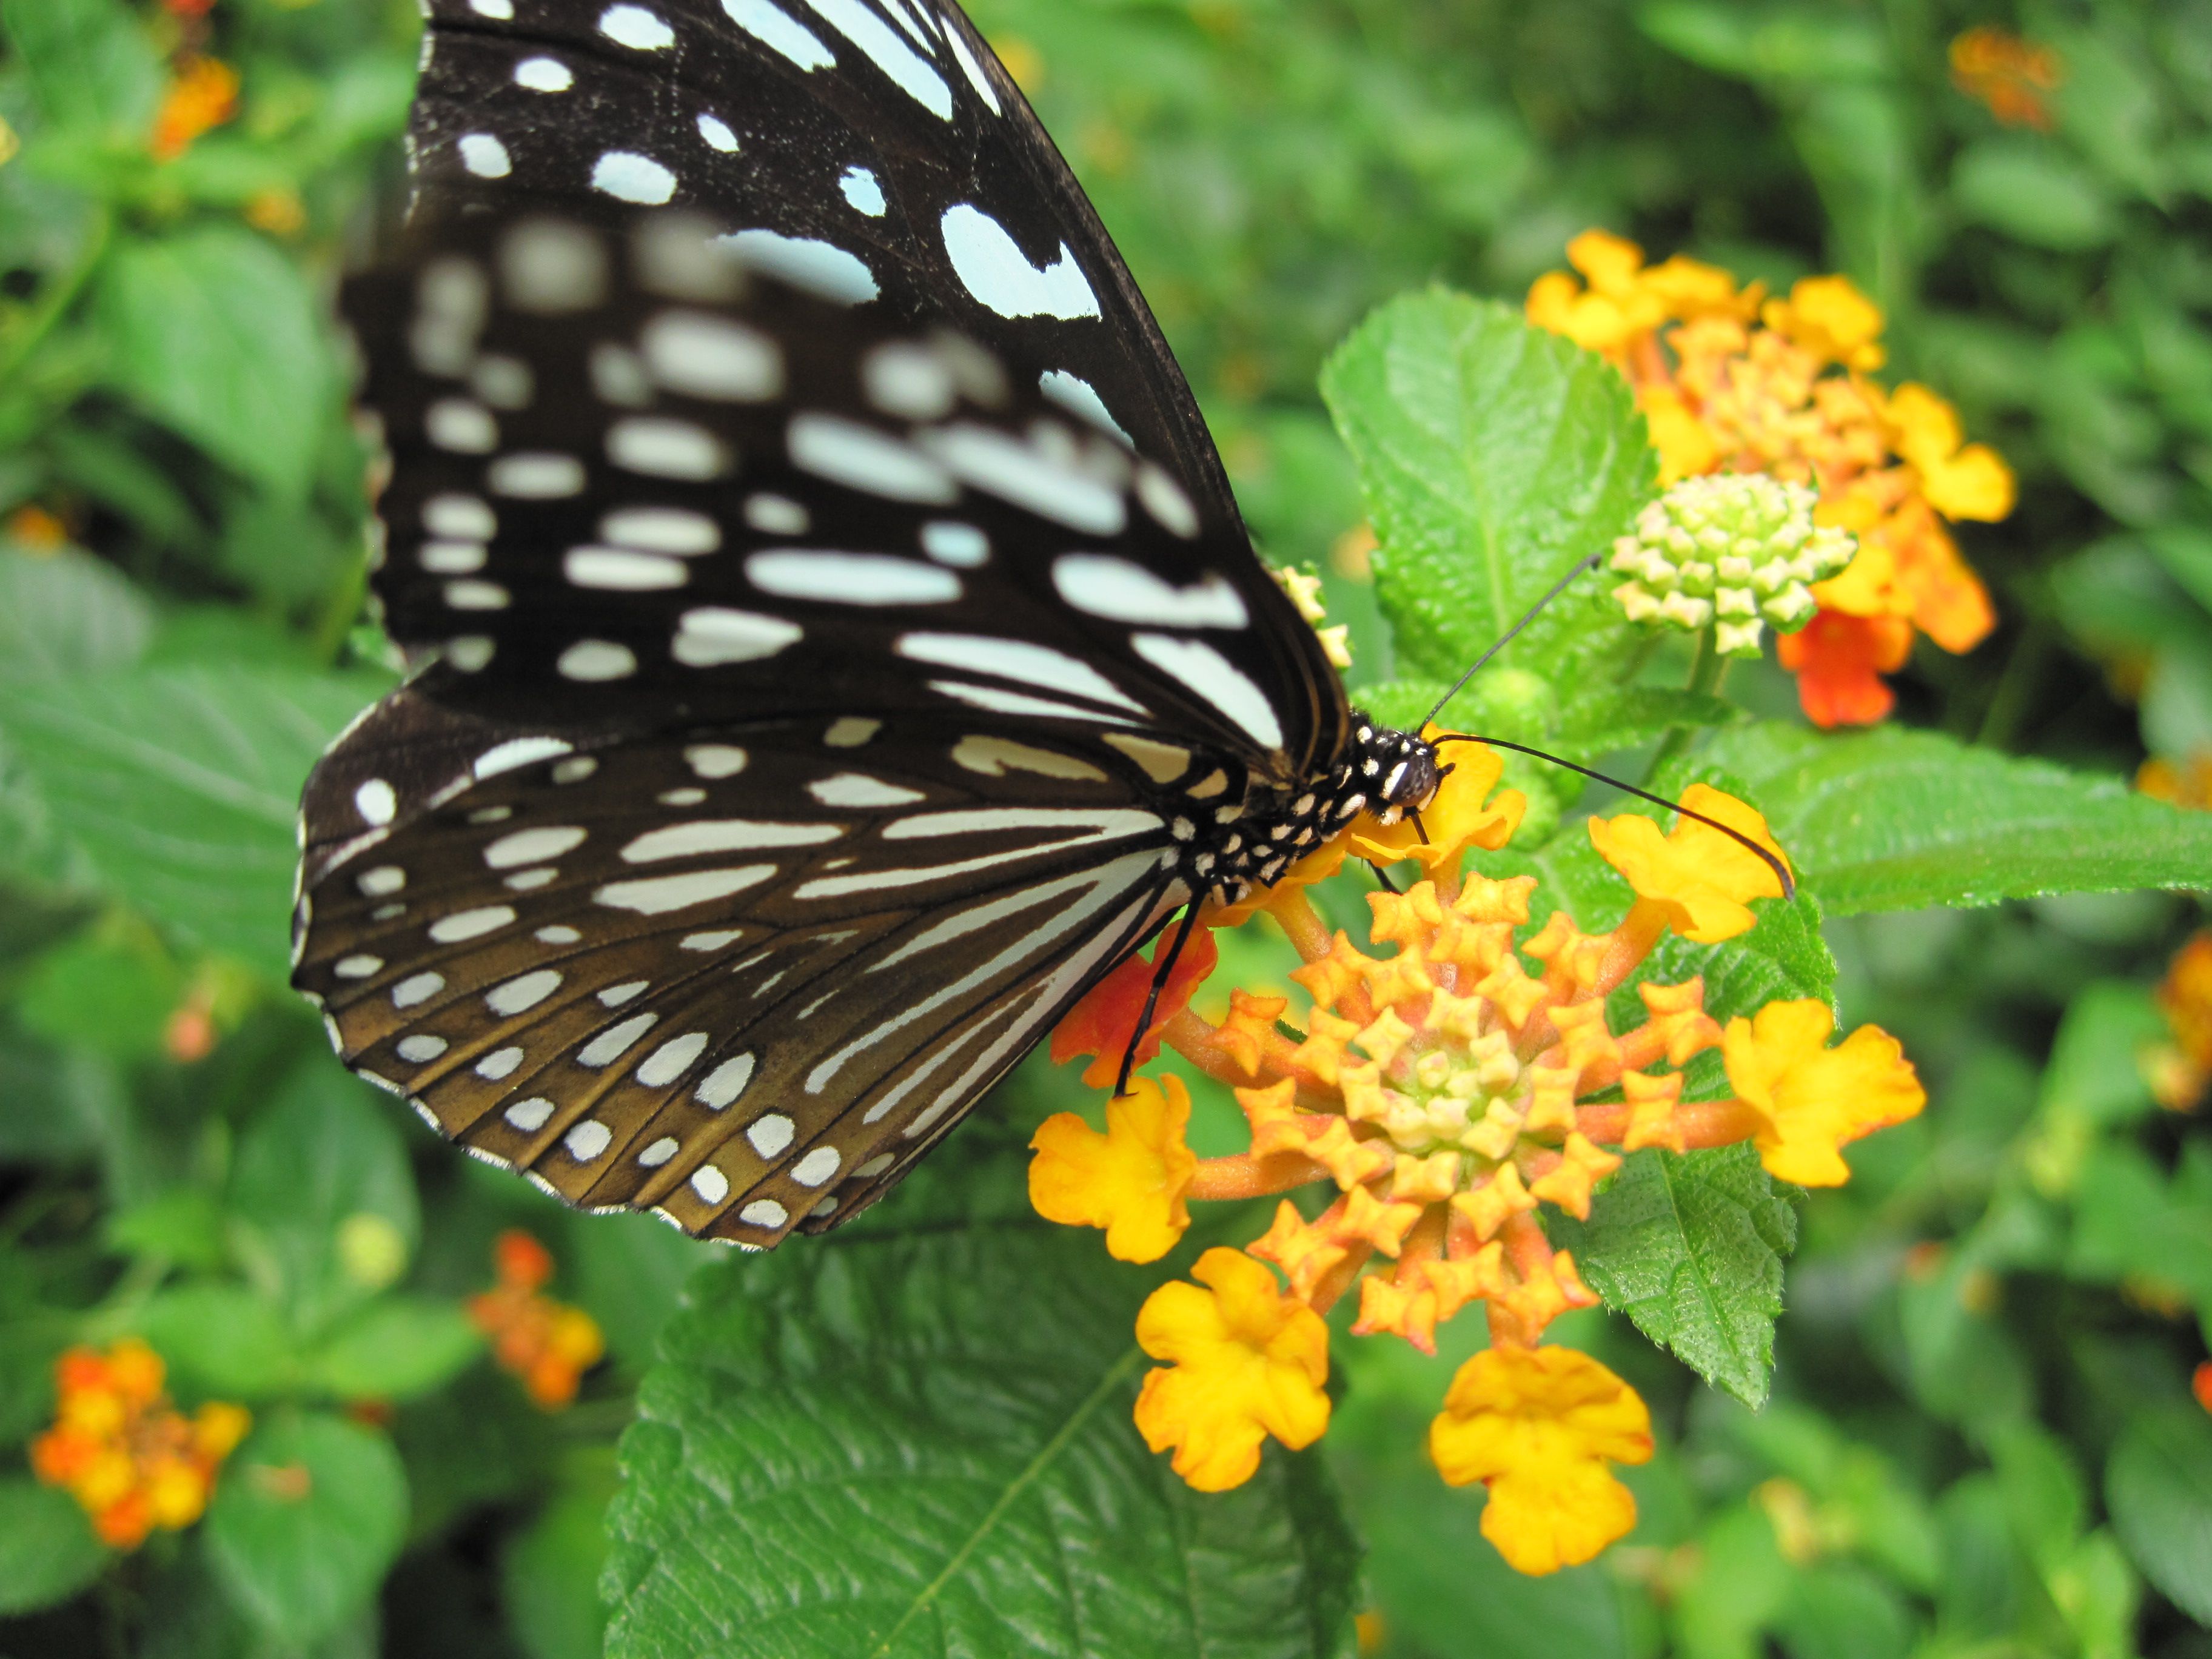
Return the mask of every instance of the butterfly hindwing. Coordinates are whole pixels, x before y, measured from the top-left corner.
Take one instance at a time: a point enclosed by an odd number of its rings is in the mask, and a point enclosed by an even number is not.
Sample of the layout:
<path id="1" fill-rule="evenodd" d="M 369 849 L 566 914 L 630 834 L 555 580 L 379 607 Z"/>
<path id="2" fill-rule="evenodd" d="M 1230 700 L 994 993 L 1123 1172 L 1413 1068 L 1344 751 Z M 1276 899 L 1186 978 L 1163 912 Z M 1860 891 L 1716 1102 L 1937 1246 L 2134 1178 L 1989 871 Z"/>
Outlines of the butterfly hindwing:
<path id="1" fill-rule="evenodd" d="M 695 1232 L 766 1244 L 813 1212 L 828 1219 L 858 1191 L 887 1185 L 1176 901 L 1173 828 L 1145 768 L 1111 744 L 1054 732 L 1011 736 L 913 715 L 785 720 L 586 747 L 448 715 L 404 691 L 356 728 L 311 783 L 299 985 L 320 1001 L 348 1064 L 410 1097 L 445 1133 L 585 1206 L 654 1208 Z M 409 821 L 380 825 L 395 767 L 455 769 Z"/>

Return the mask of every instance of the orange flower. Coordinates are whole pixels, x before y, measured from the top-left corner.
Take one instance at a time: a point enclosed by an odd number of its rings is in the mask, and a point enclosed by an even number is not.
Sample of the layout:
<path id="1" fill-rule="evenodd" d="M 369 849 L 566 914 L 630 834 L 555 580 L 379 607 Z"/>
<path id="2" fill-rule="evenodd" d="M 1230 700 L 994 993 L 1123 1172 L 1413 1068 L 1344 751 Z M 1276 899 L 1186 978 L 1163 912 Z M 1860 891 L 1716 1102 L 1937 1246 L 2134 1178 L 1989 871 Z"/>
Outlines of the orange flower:
<path id="1" fill-rule="evenodd" d="M 2153 1092 L 2160 1103 L 2171 1110 L 2191 1111 L 2201 1102 L 2212 1079 L 2212 929 L 2197 931 L 2177 952 L 2158 988 L 2155 998 L 2172 1034 L 2173 1048 L 2149 1057 Z"/>
<path id="2" fill-rule="evenodd" d="M 499 1281 L 494 1289 L 472 1297 L 466 1306 L 470 1318 L 492 1341 L 495 1362 L 520 1378 L 531 1400 L 544 1410 L 558 1410 L 574 1400 L 582 1374 L 604 1357 L 604 1337 L 595 1322 L 582 1310 L 538 1294 L 554 1272 L 551 1255 L 534 1237 L 520 1230 L 507 1230 L 495 1241 L 495 1261 Z"/>
<path id="3" fill-rule="evenodd" d="M 2198 1364 L 2192 1375 L 2191 1387 L 2196 1401 L 2209 1413 L 2212 1413 L 2212 1360 Z"/>
<path id="4" fill-rule="evenodd" d="M 231 119 L 236 110 L 240 84 L 235 70 L 216 58 L 196 56 L 185 58 L 178 66 L 156 117 L 149 147 L 156 160 L 169 161 L 179 157 L 203 133 Z"/>
<path id="5" fill-rule="evenodd" d="M 40 1481 L 68 1489 L 88 1514 L 101 1540 L 117 1550 L 135 1549 L 155 1528 L 182 1529 L 204 1514 L 221 1465 L 246 1434 L 252 1419 L 243 1407 L 227 1402 L 209 1402 L 189 1419 L 172 1407 L 163 1389 L 165 1366 L 157 1353 L 138 1339 L 126 1339 L 103 1353 L 83 1346 L 67 1351 L 55 1364 L 58 1401 L 55 1423 L 31 1443 L 31 1466 Z"/>
<path id="6" fill-rule="evenodd" d="M 1459 1370 L 1430 1432 L 1430 1454 L 1446 1481 L 1455 1486 L 1481 1481 L 1490 1492 L 1481 1531 L 1517 1571 L 1536 1576 L 1584 1562 L 1632 1528 L 1637 1516 L 1633 1496 L 1611 1473 L 1608 1464 L 1642 1464 L 1655 1452 L 1647 1407 L 1632 1389 L 1594 1358 L 1571 1349 L 1494 1346 L 1477 1354 Z"/>
<path id="7" fill-rule="evenodd" d="M 27 504 L 9 514 L 5 526 L 7 536 L 25 551 L 46 554 L 67 545 L 70 534 L 64 522 L 53 513 L 35 504 Z"/>
<path id="8" fill-rule="evenodd" d="M 1801 700 L 1808 717 L 1820 726 L 1874 724 L 1887 716 L 1894 702 L 1894 696 L 1878 676 L 1901 668 L 1910 653 L 1913 629 L 1908 621 L 1889 617 L 1863 617 L 1824 610 L 1801 632 L 1778 639 L 1778 650 L 1781 665 L 1797 674 Z"/>
<path id="9" fill-rule="evenodd" d="M 1136 1425 L 1154 1452 L 1175 1447 L 1174 1470 L 1198 1491 L 1220 1492 L 1242 1485 L 1257 1470 L 1261 1444 L 1271 1436 L 1295 1450 L 1317 1440 L 1327 1426 L 1331 1407 L 1322 1387 L 1328 1372 L 1328 1330 L 1322 1319 L 1297 1300 L 1280 1293 L 1269 1270 L 1239 1251 L 1218 1247 L 1201 1255 L 1191 1274 L 1207 1290 L 1178 1281 L 1162 1285 L 1147 1300 L 1137 1317 L 1137 1339 L 1146 1353 L 1170 1365 L 1147 1373 L 1135 1410 Z"/>
<path id="10" fill-rule="evenodd" d="M 1823 1003 L 1811 999 L 1766 1006 L 1752 1019 L 1733 1018 L 1726 1030 L 1723 1050 L 1730 1082 L 1761 1121 L 1753 1138 L 1766 1170 L 1778 1178 L 1807 1186 L 1840 1186 L 1850 1176 L 1838 1148 L 1875 1130 L 1917 1115 L 1927 1098 L 1898 1042 L 1875 1026 L 1862 1027 L 1833 1049 L 1825 1046 L 1833 1027 L 1832 1015 Z"/>
<path id="11" fill-rule="evenodd" d="M 1144 1009 L 1158 960 L 1170 946 L 1173 929 L 1164 930 L 1148 962 L 1140 952 L 1128 957 L 1085 994 L 1055 1027 L 1051 1038 L 1050 1057 L 1056 1065 L 1085 1055 L 1096 1056 L 1081 1076 L 1085 1087 L 1105 1088 L 1113 1085 Z M 1188 1006 L 1190 997 L 1218 964 L 1218 948 L 1209 932 L 1194 930 L 1162 988 L 1151 1023 L 1136 1050 L 1135 1065 L 1146 1064 L 1158 1056 L 1162 1029 Z"/>
<path id="12" fill-rule="evenodd" d="M 1763 301 L 1754 288 L 1724 299 L 1714 286 L 1699 304 L 1664 297 L 1630 244 L 1634 260 L 1576 261 L 1591 283 L 1587 294 L 1564 272 L 1542 277 L 1528 298 L 1529 319 L 1604 352 L 1628 375 L 1661 460 L 1662 485 L 1714 471 L 1759 472 L 1819 490 L 1818 524 L 1852 533 L 1861 550 L 1852 567 L 1813 590 L 1822 608 L 1809 633 L 1838 611 L 1867 626 L 1844 626 L 1838 638 L 1784 637 L 1782 662 L 1800 672 L 1800 695 L 1808 714 L 1821 726 L 1879 720 L 1893 702 L 1875 675 L 1901 665 L 1916 628 L 1954 653 L 1972 649 L 1996 622 L 1985 588 L 1960 556 L 1947 523 L 2006 517 L 2015 495 L 2011 471 L 1987 446 L 1966 444 L 1952 407 L 1924 386 L 1906 384 L 1890 394 L 1867 376 L 1883 362 L 1881 310 L 1843 276 L 1805 277 L 1785 297 Z M 1618 295 L 1640 283 L 1645 303 L 1629 307 Z"/>
<path id="13" fill-rule="evenodd" d="M 1784 890 L 1773 867 L 1732 837 L 1686 813 L 1663 837 L 1653 819 L 1632 812 L 1610 819 L 1589 819 L 1590 840 L 1601 855 L 1628 880 L 1639 899 L 1682 937 L 1697 943 L 1716 943 L 1749 931 L 1757 922 L 1748 902 L 1756 897 L 1780 898 Z M 1740 831 L 1789 865 L 1761 814 L 1737 799 L 1703 784 L 1693 784 L 1682 794 L 1683 807 Z"/>
<path id="14" fill-rule="evenodd" d="M 1984 25 L 1968 29 L 1953 40 L 1948 54 L 1954 85 L 1984 105 L 2003 124 L 2049 131 L 2054 124 L 2044 96 L 2061 85 L 2063 70 L 2056 52 L 1998 27 Z"/>
<path id="15" fill-rule="evenodd" d="M 1073 1113 L 1056 1114 L 1039 1127 L 1030 1144 L 1036 1153 L 1029 1173 L 1030 1198 L 1039 1214 L 1060 1224 L 1103 1228 L 1109 1255 L 1132 1263 L 1156 1261 L 1173 1248 L 1190 1224 L 1186 1197 L 1197 1162 L 1183 1139 L 1190 1113 L 1189 1096 L 1181 1079 L 1170 1073 L 1161 1084 L 1144 1077 L 1133 1078 L 1130 1093 L 1107 1103 L 1108 1133 L 1100 1135 Z"/>

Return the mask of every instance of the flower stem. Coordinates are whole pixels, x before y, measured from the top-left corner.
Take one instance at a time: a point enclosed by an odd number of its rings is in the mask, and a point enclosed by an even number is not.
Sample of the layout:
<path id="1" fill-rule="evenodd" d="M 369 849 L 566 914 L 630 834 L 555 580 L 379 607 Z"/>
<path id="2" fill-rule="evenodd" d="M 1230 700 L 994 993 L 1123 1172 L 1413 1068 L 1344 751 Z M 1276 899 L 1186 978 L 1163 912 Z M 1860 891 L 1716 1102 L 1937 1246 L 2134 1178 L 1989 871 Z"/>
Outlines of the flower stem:
<path id="1" fill-rule="evenodd" d="M 1717 647 L 1716 627 L 1709 623 L 1700 633 L 1686 690 L 1692 696 L 1717 696 L 1726 676 L 1731 659 L 1721 654 Z M 1669 730 L 1640 781 L 1648 788 L 1663 768 L 1686 750 L 1695 728 L 1688 725 L 1679 725 Z"/>

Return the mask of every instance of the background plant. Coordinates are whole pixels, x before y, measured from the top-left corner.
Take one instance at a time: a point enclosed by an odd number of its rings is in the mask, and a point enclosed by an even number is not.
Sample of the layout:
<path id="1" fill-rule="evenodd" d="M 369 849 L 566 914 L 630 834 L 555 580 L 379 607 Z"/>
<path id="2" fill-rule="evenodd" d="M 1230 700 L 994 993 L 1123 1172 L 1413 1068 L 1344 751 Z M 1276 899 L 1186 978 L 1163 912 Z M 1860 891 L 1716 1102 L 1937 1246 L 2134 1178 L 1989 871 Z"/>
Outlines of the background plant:
<path id="1" fill-rule="evenodd" d="M 1633 1473 L 1643 1523 L 1604 1563 L 1541 1581 L 1510 1577 L 1477 1536 L 1478 1508 L 1413 1454 L 1457 1353 L 1359 1344 L 1328 1438 L 1224 1498 L 1187 1493 L 1129 1431 L 1130 1316 L 1156 1279 L 1029 1216 L 1021 1145 L 1080 1091 L 1036 1061 L 878 1218 L 766 1261 L 718 1262 L 677 1300 L 701 1253 L 649 1222 L 577 1218 L 464 1161 L 345 1078 L 281 984 L 294 793 L 312 755 L 392 672 L 361 611 L 363 465 L 326 295 L 392 169 L 413 64 L 414 9 L 394 0 L 0 0 L 0 1430 L 22 1445 L 52 1419 L 52 1362 L 68 1346 L 147 1338 L 181 1407 L 236 1401 L 254 1414 L 204 1522 L 118 1558 L 26 1462 L 0 1482 L 0 1644 L 18 1654 L 595 1653 L 607 1618 L 592 1586 L 605 1559 L 614 1653 L 986 1650 L 1277 1652 L 1341 1652 L 1356 1609 L 1391 1653 L 2200 1655 L 2212 1650 L 2212 1420 L 2188 1392 L 2212 1316 L 2212 1167 L 2197 1121 L 2160 1107 L 2142 1061 L 2178 1039 L 2152 990 L 2197 919 L 2195 901 L 2128 890 L 2203 877 L 2206 836 L 2124 792 L 2147 755 L 2185 797 L 2212 741 L 2211 13 L 2195 4 L 1489 4 L 1462 0 L 995 0 L 975 7 L 1084 177 L 1198 386 L 1255 530 L 1276 560 L 1316 563 L 1365 696 L 1455 672 L 1495 623 L 1454 586 L 1468 526 L 1391 520 L 1406 431 L 1393 331 L 1433 326 L 1434 301 L 1387 311 L 1334 360 L 1332 421 L 1316 391 L 1324 361 L 1376 306 L 1434 280 L 1509 301 L 1455 335 L 1461 362 L 1491 362 L 1528 284 L 1592 224 L 1769 283 L 1841 270 L 1885 309 L 1892 373 L 1939 387 L 2020 473 L 2019 509 L 1960 538 L 1996 597 L 1997 631 L 1966 656 L 1921 652 L 1899 679 L 1900 730 L 1816 738 L 1771 666 L 1731 678 L 1738 717 L 1683 764 L 1760 805 L 1826 913 L 1844 1012 L 1899 1033 L 1931 1088 L 1927 1114 L 1857 1148 L 1850 1186 L 1807 1201 L 1659 1182 L 1613 1247 L 1624 1267 L 1577 1335 L 1652 1402 L 1660 1455 Z M 565 1411 L 536 1406 L 466 1313 L 511 1226 L 551 1247 L 550 1295 L 590 1316 L 611 1352 Z M 1531 648 L 1462 714 L 1592 758 L 1727 708 L 1562 696 L 1565 663 Z M 1515 851 L 1595 907 L 1603 873 L 1534 810 L 1581 811 L 1569 790 L 1516 769 L 1533 812 Z M 1689 1368 L 1757 1390 L 1773 1278 L 1790 1255 L 1770 1404 L 1754 1414 Z M 1429 602 L 1384 611 L 1363 574 L 1369 520 Z M 1468 407 L 1465 441 L 1504 477 L 1523 464 L 1507 425 Z M 1991 22 L 2047 49 L 2050 63 L 1964 53 L 1951 43 Z M 1244 984 L 1283 965 L 1255 928 L 1227 953 Z M 1687 657 L 1651 662 L 1640 690 L 1680 688 Z M 1529 534 L 1510 501 L 1481 523 Z"/>

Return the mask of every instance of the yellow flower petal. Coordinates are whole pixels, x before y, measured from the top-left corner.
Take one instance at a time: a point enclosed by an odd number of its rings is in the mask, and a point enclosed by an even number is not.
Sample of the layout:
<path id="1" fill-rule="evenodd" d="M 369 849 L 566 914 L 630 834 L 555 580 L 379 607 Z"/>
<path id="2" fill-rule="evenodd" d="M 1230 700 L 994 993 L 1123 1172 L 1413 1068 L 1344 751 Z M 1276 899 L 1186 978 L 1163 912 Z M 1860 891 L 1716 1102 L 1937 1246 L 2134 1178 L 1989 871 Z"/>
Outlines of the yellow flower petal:
<path id="1" fill-rule="evenodd" d="M 1487 799 L 1503 775 L 1503 761 L 1497 752 L 1479 743 L 1452 744 L 1448 771 L 1430 805 L 1421 809 L 1419 827 L 1410 813 L 1387 827 L 1365 816 L 1356 822 L 1346 841 L 1352 854 L 1380 864 L 1417 858 L 1432 878 L 1441 870 L 1454 870 L 1469 846 L 1495 850 L 1504 846 L 1518 826 L 1526 808 L 1526 798 L 1516 790 L 1502 790 L 1492 802 Z M 1422 733 L 1431 740 L 1443 734 L 1431 726 Z"/>
<path id="2" fill-rule="evenodd" d="M 1650 385 L 1638 390 L 1637 403 L 1645 417 L 1650 442 L 1660 459 L 1660 484 L 1664 488 L 1712 470 L 1721 459 L 1722 447 L 1711 431 L 1692 412 L 1679 391 L 1670 386 Z"/>
<path id="3" fill-rule="evenodd" d="M 1457 1373 L 1430 1434 L 1430 1454 L 1446 1481 L 1455 1486 L 1481 1481 L 1490 1490 L 1481 1531 L 1517 1571 L 1534 1576 L 1586 1561 L 1633 1528 L 1636 1513 L 1633 1498 L 1610 1472 L 1608 1463 L 1641 1464 L 1654 1454 L 1648 1410 L 1632 1389 L 1595 1359 L 1573 1349 L 1494 1346 L 1474 1356 Z"/>
<path id="4" fill-rule="evenodd" d="M 1880 368 L 1885 356 L 1878 340 L 1884 325 L 1883 313 L 1844 276 L 1804 277 L 1794 284 L 1788 300 L 1768 301 L 1763 319 L 1766 325 L 1819 356 L 1863 372 Z"/>
<path id="5" fill-rule="evenodd" d="M 1322 1388 L 1328 1371 L 1328 1331 L 1319 1316 L 1280 1290 L 1269 1269 L 1239 1251 L 1217 1248 L 1205 1252 L 1192 1271 L 1200 1285 L 1172 1281 L 1153 1292 L 1139 1313 L 1135 1334 L 1146 1353 L 1170 1365 L 1147 1373 L 1135 1410 L 1136 1425 L 1154 1452 L 1175 1447 L 1174 1470 L 1197 1491 L 1219 1492 L 1241 1485 L 1257 1470 L 1261 1443 L 1271 1436 L 1293 1449 L 1312 1443 L 1327 1428 L 1331 1405 Z"/>
<path id="6" fill-rule="evenodd" d="M 1066 1224 L 1103 1228 L 1109 1255 L 1133 1263 L 1155 1261 L 1172 1249 L 1190 1224 L 1186 1197 L 1198 1162 L 1183 1139 L 1191 1109 L 1188 1094 L 1181 1079 L 1169 1073 L 1163 1085 L 1146 1077 L 1132 1078 L 1130 1095 L 1109 1100 L 1106 1110 L 1108 1133 L 1100 1134 L 1073 1113 L 1056 1114 L 1039 1127 L 1030 1144 L 1035 1152 L 1028 1182 L 1032 1205 L 1045 1218 Z"/>
<path id="7" fill-rule="evenodd" d="M 1723 1052 L 1729 1076 L 1741 1099 L 1758 1113 L 1765 1123 L 1753 1137 L 1769 1173 L 1807 1187 L 1840 1185 L 1850 1178 L 1839 1146 L 1919 1113 L 1926 1096 L 1897 1041 L 1876 1026 L 1862 1027 L 1835 1048 L 1825 1047 L 1834 1024 L 1826 1006 L 1815 999 L 1767 1005 L 1752 1019 L 1733 1018 L 1724 1034 Z"/>
<path id="8" fill-rule="evenodd" d="M 1949 520 L 1999 520 L 2009 515 L 2016 499 L 2016 483 L 2010 468 L 1988 446 L 1978 444 L 1966 446 L 1947 461 L 1922 470 L 1923 493 L 1929 503 Z"/>
<path id="9" fill-rule="evenodd" d="M 1780 897 L 1784 890 L 1778 875 L 1767 863 L 1736 840 L 1706 823 L 1684 815 L 1664 836 L 1655 822 L 1635 813 L 1589 821 L 1590 837 L 1599 854 L 1626 878 L 1642 900 L 1660 906 L 1674 930 L 1692 942 L 1715 943 L 1748 931 L 1757 921 L 1747 903 L 1754 897 Z M 1740 831 L 1788 863 L 1761 814 L 1741 801 L 1702 784 L 1692 784 L 1682 796 L 1682 805 Z"/>

